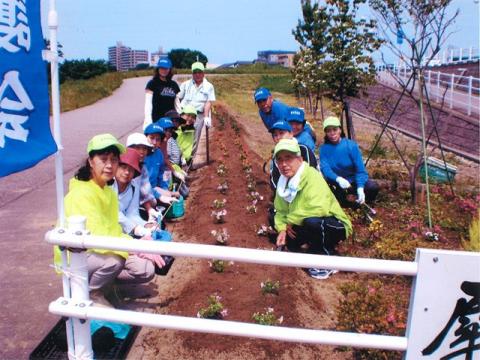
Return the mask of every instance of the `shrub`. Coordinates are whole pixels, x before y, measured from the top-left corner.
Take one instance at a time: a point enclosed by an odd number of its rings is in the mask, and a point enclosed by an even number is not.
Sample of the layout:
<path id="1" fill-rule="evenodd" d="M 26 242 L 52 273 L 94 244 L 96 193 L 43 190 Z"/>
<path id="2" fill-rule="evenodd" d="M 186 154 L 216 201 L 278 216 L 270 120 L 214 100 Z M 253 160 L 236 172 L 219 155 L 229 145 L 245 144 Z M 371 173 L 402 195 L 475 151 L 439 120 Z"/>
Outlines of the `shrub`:
<path id="1" fill-rule="evenodd" d="M 280 285 L 280 281 L 276 281 L 268 280 L 266 281 L 261 283 L 261 290 L 263 295 L 267 294 L 271 294 L 278 295 L 279 293 Z"/>
<path id="2" fill-rule="evenodd" d="M 218 273 L 222 273 L 224 272 L 226 267 L 228 264 L 226 261 L 222 260 L 213 260 L 208 262 L 210 269 L 214 272 Z"/>
<path id="3" fill-rule="evenodd" d="M 419 239 L 412 239 L 411 234 L 401 231 L 397 231 L 389 234 L 381 241 L 374 243 L 373 246 L 374 253 L 373 257 L 390 260 L 397 260 L 414 261 L 416 250 L 419 247 L 432 247 L 431 243 L 426 242 Z"/>
<path id="4" fill-rule="evenodd" d="M 222 245 L 227 245 L 228 240 L 229 236 L 227 229 L 223 228 L 222 229 L 221 231 L 213 230 L 211 231 L 211 235 L 213 236 L 217 244 Z"/>
<path id="5" fill-rule="evenodd" d="M 274 313 L 274 309 L 272 308 L 267 308 L 265 312 L 263 313 L 257 312 L 252 315 L 252 318 L 257 324 L 264 325 L 272 326 L 279 325 L 283 322 L 283 316 L 277 317 Z"/>
<path id="6" fill-rule="evenodd" d="M 405 312 L 400 310 L 404 306 L 400 302 L 400 297 L 396 292 L 385 288 L 385 284 L 378 280 L 371 280 L 369 281 L 358 281 L 346 283 L 340 286 L 340 290 L 343 296 L 337 307 L 338 330 L 352 332 L 381 334 L 386 335 L 402 335 L 406 327 L 406 316 Z M 381 350 L 355 349 L 354 352 L 355 359 L 401 359 L 401 353 Z"/>
<path id="7" fill-rule="evenodd" d="M 217 295 L 208 295 L 208 306 L 199 310 L 196 316 L 200 318 L 215 319 L 222 319 L 228 315 L 228 311 L 224 307 L 221 302 L 222 298 Z"/>
<path id="8" fill-rule="evenodd" d="M 216 223 L 220 224 L 225 222 L 225 217 L 227 213 L 227 210 L 225 209 L 221 209 L 223 210 L 212 211 L 211 215 L 214 219 L 214 223 Z"/>
<path id="9" fill-rule="evenodd" d="M 462 241 L 462 244 L 465 250 L 469 251 L 473 251 L 480 252 L 480 210 L 477 210 L 477 214 L 476 216 L 473 220 L 469 227 L 469 240 L 465 241 Z"/>

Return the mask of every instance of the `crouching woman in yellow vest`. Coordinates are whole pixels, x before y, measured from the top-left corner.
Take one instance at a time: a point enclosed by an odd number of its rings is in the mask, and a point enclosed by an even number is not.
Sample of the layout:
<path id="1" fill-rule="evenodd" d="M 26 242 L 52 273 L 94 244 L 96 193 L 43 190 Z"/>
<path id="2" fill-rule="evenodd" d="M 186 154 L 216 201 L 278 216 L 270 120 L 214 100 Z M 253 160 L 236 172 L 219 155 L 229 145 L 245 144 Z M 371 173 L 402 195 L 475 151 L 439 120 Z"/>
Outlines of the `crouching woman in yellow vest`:
<path id="1" fill-rule="evenodd" d="M 93 235 L 119 237 L 131 239 L 129 235 L 123 233 L 118 220 L 119 205 L 117 195 L 114 190 L 110 187 L 119 164 L 119 155 L 125 152 L 125 147 L 113 136 L 109 134 L 103 134 L 92 137 L 87 146 L 88 158 L 85 165 L 81 167 L 70 181 L 69 186 L 69 191 L 64 200 L 66 217 L 77 215 L 86 216 L 86 227 Z M 109 305 L 104 296 L 104 290 L 115 281 L 122 283 L 141 283 L 150 281 L 155 275 L 153 262 L 134 255 L 129 255 L 128 252 L 99 249 L 89 249 L 87 259 L 90 296 L 93 301 L 105 305 Z M 55 262 L 59 264 L 60 254 L 59 249 L 55 248 Z"/>

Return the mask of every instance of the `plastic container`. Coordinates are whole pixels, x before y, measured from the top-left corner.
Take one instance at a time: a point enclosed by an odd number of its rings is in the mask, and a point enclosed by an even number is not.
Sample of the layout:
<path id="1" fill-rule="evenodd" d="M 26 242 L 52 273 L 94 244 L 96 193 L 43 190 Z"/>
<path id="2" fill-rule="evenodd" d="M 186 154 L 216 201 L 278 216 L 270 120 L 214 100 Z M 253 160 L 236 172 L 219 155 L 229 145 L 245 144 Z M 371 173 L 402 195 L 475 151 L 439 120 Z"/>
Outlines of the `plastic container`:
<path id="1" fill-rule="evenodd" d="M 166 214 L 165 217 L 168 219 L 174 219 L 182 217 L 185 213 L 184 206 L 184 197 L 180 196 L 177 202 L 173 202 Z"/>
<path id="2" fill-rule="evenodd" d="M 447 163 L 446 166 L 442 160 L 437 159 L 433 157 L 428 157 L 427 160 L 429 182 L 434 183 L 449 183 L 449 176 L 452 183 L 457 172 L 457 167 L 453 165 Z M 424 183 L 426 182 L 425 169 L 424 163 L 422 164 L 419 170 L 420 177 Z"/>

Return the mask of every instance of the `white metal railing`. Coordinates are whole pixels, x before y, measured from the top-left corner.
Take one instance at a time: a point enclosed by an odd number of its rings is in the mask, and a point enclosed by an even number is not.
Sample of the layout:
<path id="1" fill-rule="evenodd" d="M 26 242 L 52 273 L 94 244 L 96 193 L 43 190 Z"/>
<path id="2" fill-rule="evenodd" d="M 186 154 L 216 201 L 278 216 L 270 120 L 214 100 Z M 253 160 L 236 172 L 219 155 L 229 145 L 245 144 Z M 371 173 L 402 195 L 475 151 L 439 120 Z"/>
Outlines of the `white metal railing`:
<path id="1" fill-rule="evenodd" d="M 70 358 L 93 358 L 89 321 L 84 320 L 94 319 L 121 322 L 135 325 L 251 337 L 297 342 L 406 351 L 408 342 L 406 337 L 366 334 L 282 327 L 274 328 L 261 325 L 228 321 L 220 321 L 165 315 L 156 315 L 120 310 L 94 307 L 89 299 L 88 286 L 88 274 L 86 274 L 86 253 L 82 252 L 70 252 L 70 267 L 63 269 L 70 279 L 71 285 L 71 298 L 61 297 L 50 304 L 49 311 L 55 314 L 72 318 L 74 349 L 69 349 Z M 47 242 L 66 248 L 86 249 L 97 248 L 128 251 L 130 253 L 145 252 L 165 255 L 227 260 L 270 265 L 298 267 L 318 267 L 348 271 L 366 272 L 415 276 L 418 268 L 416 262 L 379 260 L 373 259 L 291 253 L 197 244 L 135 240 L 90 235 L 84 229 L 84 221 L 80 224 L 77 217 L 69 229 L 58 228 L 48 232 L 46 236 Z"/>
<path id="2" fill-rule="evenodd" d="M 473 114 L 480 114 L 480 79 L 469 76 L 462 76 L 451 73 L 443 73 L 438 71 L 426 70 L 424 74 L 425 82 L 430 100 L 434 101 L 438 103 L 443 103 L 450 108 L 463 112 L 470 116 Z M 390 70 L 384 70 L 377 73 L 377 81 L 396 87 L 400 87 L 399 81 L 406 84 L 411 74 L 411 69 L 404 67 L 395 67 Z"/>
<path id="3" fill-rule="evenodd" d="M 443 52 L 434 59 L 441 63 L 438 65 L 451 64 L 455 64 L 464 63 L 477 60 L 479 59 L 479 47 L 470 47 L 468 48 L 455 48 L 449 49 Z"/>
<path id="4" fill-rule="evenodd" d="M 437 330 L 439 324 L 432 325 L 430 316 L 437 320 L 446 314 L 445 308 L 435 309 L 436 301 L 431 299 L 438 291 L 435 286 L 445 289 L 452 281 L 441 272 L 450 269 L 448 274 L 455 273 L 454 268 L 462 276 L 470 270 L 475 273 L 480 264 L 480 255 L 462 254 L 458 264 L 449 265 L 449 256 L 457 256 L 444 251 L 417 250 L 416 262 L 303 254 L 186 243 L 162 242 L 95 236 L 91 236 L 85 229 L 85 218 L 69 220 L 69 229 L 57 228 L 48 232 L 45 237 L 50 244 L 60 245 L 65 253 L 67 248 L 84 250 L 70 252 L 70 263 L 61 271 L 69 280 L 71 297 L 63 296 L 50 303 L 49 311 L 54 314 L 71 318 L 73 341 L 69 342 L 69 359 L 93 359 L 89 319 L 96 319 L 159 328 L 191 331 L 305 343 L 405 351 L 407 360 L 418 359 L 421 350 Z M 87 257 L 84 249 L 96 248 L 127 251 L 131 253 L 142 252 L 176 256 L 227 260 L 281 266 L 326 268 L 347 271 L 366 272 L 413 276 L 414 280 L 412 287 L 406 336 L 394 336 L 284 327 L 275 327 L 231 321 L 223 321 L 128 311 L 94 306 L 89 297 L 88 282 Z M 417 299 L 416 290 L 420 293 Z M 459 282 L 455 279 L 455 287 Z M 474 275 L 474 281 L 479 276 Z"/>

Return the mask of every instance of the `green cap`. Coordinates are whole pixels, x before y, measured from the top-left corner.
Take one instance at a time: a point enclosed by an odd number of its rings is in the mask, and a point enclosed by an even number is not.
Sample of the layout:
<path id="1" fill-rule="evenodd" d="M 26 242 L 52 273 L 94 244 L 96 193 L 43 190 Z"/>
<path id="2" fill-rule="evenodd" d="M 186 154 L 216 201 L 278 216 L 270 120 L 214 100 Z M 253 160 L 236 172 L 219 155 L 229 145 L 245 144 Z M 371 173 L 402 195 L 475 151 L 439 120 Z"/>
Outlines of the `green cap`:
<path id="1" fill-rule="evenodd" d="M 87 148 L 88 155 L 91 151 L 104 149 L 110 146 L 114 146 L 118 149 L 121 154 L 125 153 L 126 149 L 113 135 L 107 133 L 105 134 L 100 134 L 93 137 L 89 142 Z"/>
<path id="2" fill-rule="evenodd" d="M 323 127 L 324 131 L 327 127 L 331 126 L 334 127 L 341 127 L 341 125 L 340 121 L 337 117 L 333 116 L 330 116 L 326 118 L 323 123 Z"/>
<path id="3" fill-rule="evenodd" d="M 194 106 L 190 105 L 185 105 L 182 109 L 181 114 L 186 114 L 197 115 L 197 111 Z"/>
<path id="4" fill-rule="evenodd" d="M 205 67 L 204 67 L 203 63 L 199 62 L 194 62 L 191 67 L 192 72 L 195 71 L 200 71 L 204 72 L 205 71 Z"/>
<path id="5" fill-rule="evenodd" d="M 274 156 L 276 157 L 277 154 L 281 151 L 287 151 L 293 153 L 294 153 L 299 156 L 301 155 L 300 147 L 299 147 L 297 139 L 293 138 L 291 139 L 281 139 L 276 145 L 274 149 Z"/>

